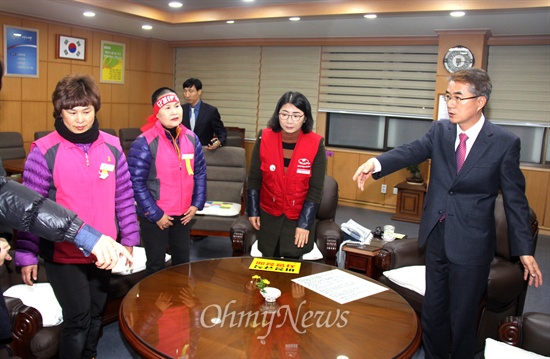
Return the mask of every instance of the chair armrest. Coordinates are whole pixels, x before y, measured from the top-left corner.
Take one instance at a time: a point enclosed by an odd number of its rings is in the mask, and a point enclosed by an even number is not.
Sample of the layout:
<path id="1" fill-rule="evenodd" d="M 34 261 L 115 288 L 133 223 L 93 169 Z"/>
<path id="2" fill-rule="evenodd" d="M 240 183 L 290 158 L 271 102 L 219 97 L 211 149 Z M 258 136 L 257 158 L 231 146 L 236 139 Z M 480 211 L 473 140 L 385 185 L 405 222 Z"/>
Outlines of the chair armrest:
<path id="1" fill-rule="evenodd" d="M 42 317 L 39 311 L 35 308 L 24 305 L 19 298 L 5 297 L 8 308 L 12 307 L 11 312 L 13 318 L 12 335 L 13 339 L 10 345 L 16 355 L 23 358 L 34 357 L 31 350 L 31 342 L 37 332 L 43 328 Z"/>
<path id="2" fill-rule="evenodd" d="M 233 252 L 233 256 L 241 256 L 250 254 L 250 250 L 252 245 L 256 239 L 256 230 L 252 226 L 246 214 L 237 218 L 230 228 L 230 237 L 232 244 Z"/>
<path id="3" fill-rule="evenodd" d="M 403 238 L 405 239 L 397 240 L 384 244 L 384 245 L 374 258 L 374 266 L 379 270 L 384 271 L 398 268 L 406 266 L 419 265 L 425 265 L 425 253 L 418 248 L 418 240 L 411 238 Z"/>
<path id="4" fill-rule="evenodd" d="M 342 234 L 340 226 L 332 220 L 322 220 L 317 223 L 316 230 L 316 242 L 319 249 L 322 253 L 326 264 L 332 265 L 336 265 L 336 254 L 342 242 Z"/>
<path id="5" fill-rule="evenodd" d="M 550 356 L 550 349 L 547 344 L 550 340 L 550 314 L 546 313 L 532 312 L 528 312 L 519 317 L 513 316 L 506 317 L 504 321 L 500 323 L 498 331 L 498 340 L 514 346 L 520 347 L 531 352 L 546 356 Z"/>
<path id="6" fill-rule="evenodd" d="M 522 326 L 521 319 L 523 318 L 516 316 L 508 316 L 499 324 L 498 335 L 498 340 L 513 346 L 519 347 L 521 342 L 521 330 Z"/>
<path id="7" fill-rule="evenodd" d="M 514 263 L 503 258 L 497 257 L 492 260 L 485 297 L 488 306 L 494 311 L 504 310 L 506 308 L 521 295 L 521 293 L 527 289 L 527 282 L 523 280 L 523 268 L 520 263 Z"/>
<path id="8" fill-rule="evenodd" d="M 22 306 L 24 306 L 23 302 L 18 298 L 6 296 L 4 298 L 9 315 L 13 313 L 15 315 Z"/>

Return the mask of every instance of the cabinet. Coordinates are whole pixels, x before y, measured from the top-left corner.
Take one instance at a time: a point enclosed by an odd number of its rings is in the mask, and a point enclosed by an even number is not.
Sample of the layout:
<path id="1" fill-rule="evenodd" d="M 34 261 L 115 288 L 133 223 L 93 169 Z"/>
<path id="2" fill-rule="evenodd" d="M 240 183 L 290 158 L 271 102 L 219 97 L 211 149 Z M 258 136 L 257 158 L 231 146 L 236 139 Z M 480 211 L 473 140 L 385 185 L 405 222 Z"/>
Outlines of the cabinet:
<path id="1" fill-rule="evenodd" d="M 398 189 L 396 212 L 392 219 L 397 220 L 416 223 L 420 222 L 424 200 L 427 188 L 425 183 L 421 184 L 410 184 L 405 181 L 394 186 Z"/>
<path id="2" fill-rule="evenodd" d="M 347 244 L 343 246 L 344 253 L 346 251 L 345 269 L 357 271 L 371 278 L 376 279 L 382 274 L 373 267 L 373 260 L 383 244 L 378 246 L 368 245 L 355 245 Z"/>

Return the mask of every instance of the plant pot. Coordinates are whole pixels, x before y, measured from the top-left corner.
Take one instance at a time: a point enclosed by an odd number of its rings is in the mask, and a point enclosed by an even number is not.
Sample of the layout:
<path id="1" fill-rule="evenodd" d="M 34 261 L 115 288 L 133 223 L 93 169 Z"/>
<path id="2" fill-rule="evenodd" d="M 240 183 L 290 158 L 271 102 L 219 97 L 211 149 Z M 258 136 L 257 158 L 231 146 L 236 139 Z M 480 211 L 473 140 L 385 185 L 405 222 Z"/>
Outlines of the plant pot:
<path id="1" fill-rule="evenodd" d="M 423 184 L 423 178 L 420 172 L 417 172 L 406 178 L 407 183 L 412 184 Z"/>
<path id="2" fill-rule="evenodd" d="M 264 297 L 265 301 L 270 302 L 275 302 L 277 298 L 281 295 L 281 291 L 277 288 L 271 287 L 266 287 L 265 286 L 264 291 L 260 291 L 260 294 Z"/>

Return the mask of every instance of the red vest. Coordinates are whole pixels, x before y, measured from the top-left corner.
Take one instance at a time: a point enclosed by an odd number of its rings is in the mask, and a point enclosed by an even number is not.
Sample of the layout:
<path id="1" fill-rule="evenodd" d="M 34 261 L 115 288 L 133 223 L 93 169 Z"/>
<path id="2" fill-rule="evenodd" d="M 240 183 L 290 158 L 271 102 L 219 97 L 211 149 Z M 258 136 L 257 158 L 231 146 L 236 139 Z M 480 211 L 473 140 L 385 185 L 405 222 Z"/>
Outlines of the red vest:
<path id="1" fill-rule="evenodd" d="M 298 220 L 309 189 L 309 181 L 312 174 L 312 166 L 322 137 L 312 132 L 305 134 L 301 132 L 299 136 L 288 168 L 285 175 L 281 132 L 276 133 L 269 129 L 263 129 L 260 146 L 260 157 L 262 176 L 262 187 L 260 193 L 260 205 L 263 210 L 272 215 L 279 216 L 283 214 L 291 220 Z"/>

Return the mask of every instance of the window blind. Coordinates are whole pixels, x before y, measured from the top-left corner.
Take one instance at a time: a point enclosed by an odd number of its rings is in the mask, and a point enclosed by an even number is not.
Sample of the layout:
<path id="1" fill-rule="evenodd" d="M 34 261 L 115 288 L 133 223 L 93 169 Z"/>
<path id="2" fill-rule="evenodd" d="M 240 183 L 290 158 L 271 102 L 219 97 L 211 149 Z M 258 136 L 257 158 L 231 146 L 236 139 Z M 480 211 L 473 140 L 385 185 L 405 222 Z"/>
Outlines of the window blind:
<path id="1" fill-rule="evenodd" d="M 488 119 L 495 121 L 529 122 L 550 126 L 550 45 L 534 45 L 532 46 L 490 46 L 489 51 L 487 70 L 491 78 L 493 89 L 491 97 L 484 111 Z"/>
<path id="2" fill-rule="evenodd" d="M 267 123 L 273 114 L 278 101 L 283 94 L 288 91 L 296 91 L 301 93 L 306 96 L 311 105 L 313 118 L 316 119 L 318 104 L 319 70 L 320 64 L 320 47 L 262 47 L 260 85 L 260 94 L 258 124 L 258 129 L 265 128 Z"/>
<path id="3" fill-rule="evenodd" d="M 200 79 L 203 84 L 202 100 L 218 108 L 225 126 L 245 128 L 247 137 L 253 137 L 256 132 L 256 122 L 258 111 L 261 47 L 223 47 L 219 48 L 199 47 L 197 48 L 180 48 L 176 49 L 175 70 L 175 88 L 179 95 L 183 93 L 182 83 L 188 78 L 192 77 Z"/>
<path id="4" fill-rule="evenodd" d="M 322 48 L 319 104 L 320 110 L 330 112 L 349 111 L 363 113 L 385 114 L 432 117 L 434 103 L 438 50 L 436 46 L 333 46 Z"/>

